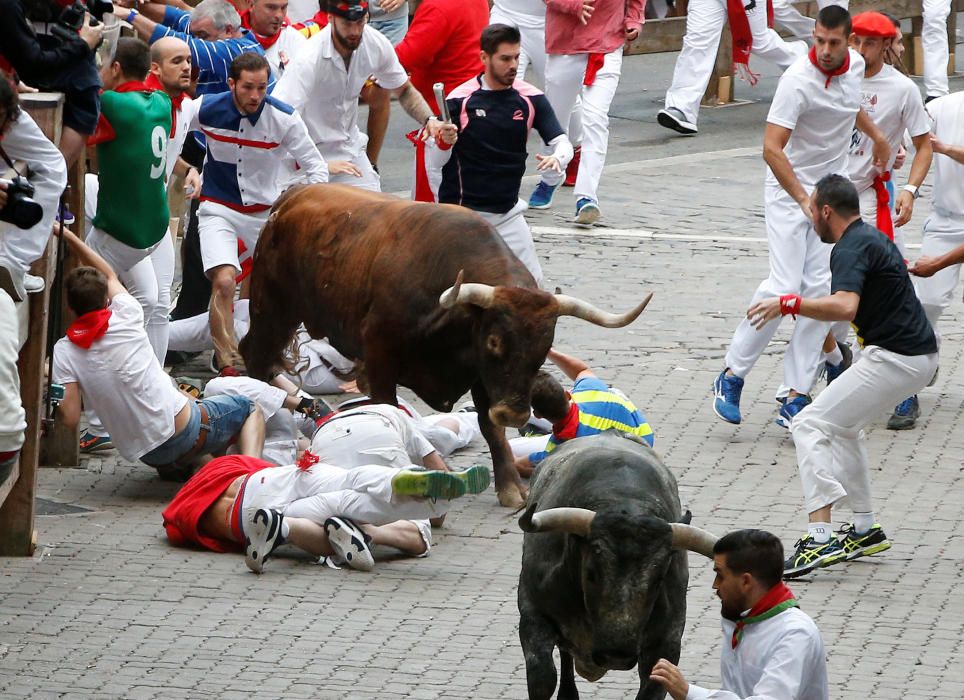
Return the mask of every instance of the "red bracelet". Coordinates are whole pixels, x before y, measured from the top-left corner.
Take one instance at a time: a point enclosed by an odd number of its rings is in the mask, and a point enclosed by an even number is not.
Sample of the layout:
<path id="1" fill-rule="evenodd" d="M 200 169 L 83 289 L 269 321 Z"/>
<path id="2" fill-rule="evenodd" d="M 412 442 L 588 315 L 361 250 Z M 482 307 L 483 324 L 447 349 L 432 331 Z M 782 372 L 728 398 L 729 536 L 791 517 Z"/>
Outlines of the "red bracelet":
<path id="1" fill-rule="evenodd" d="M 785 294 L 780 297 L 780 308 L 782 316 L 792 315 L 795 320 L 798 313 L 799 315 L 802 298 L 801 300 L 800 295 L 792 294 Z"/>

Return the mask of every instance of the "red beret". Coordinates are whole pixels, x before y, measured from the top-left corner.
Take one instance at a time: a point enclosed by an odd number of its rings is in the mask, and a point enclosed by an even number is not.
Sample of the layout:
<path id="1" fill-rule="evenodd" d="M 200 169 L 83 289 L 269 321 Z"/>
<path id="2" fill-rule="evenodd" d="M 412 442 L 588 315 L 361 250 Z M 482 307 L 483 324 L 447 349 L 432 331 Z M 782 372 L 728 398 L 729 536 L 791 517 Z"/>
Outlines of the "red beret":
<path id="1" fill-rule="evenodd" d="M 897 30 L 893 22 L 886 16 L 878 12 L 863 12 L 853 17 L 852 22 L 852 32 L 857 35 L 864 36 L 885 38 L 897 36 Z"/>

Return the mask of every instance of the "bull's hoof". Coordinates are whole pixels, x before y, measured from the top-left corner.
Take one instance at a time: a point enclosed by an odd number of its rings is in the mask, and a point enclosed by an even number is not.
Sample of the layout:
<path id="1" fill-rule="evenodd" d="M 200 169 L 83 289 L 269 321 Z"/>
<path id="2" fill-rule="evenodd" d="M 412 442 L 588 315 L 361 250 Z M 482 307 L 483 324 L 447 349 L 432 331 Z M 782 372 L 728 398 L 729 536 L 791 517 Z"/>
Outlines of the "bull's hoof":
<path id="1" fill-rule="evenodd" d="M 526 489 L 518 485 L 513 484 L 504 489 L 497 492 L 498 499 L 501 506 L 513 509 L 521 509 L 525 504 L 528 493 Z"/>

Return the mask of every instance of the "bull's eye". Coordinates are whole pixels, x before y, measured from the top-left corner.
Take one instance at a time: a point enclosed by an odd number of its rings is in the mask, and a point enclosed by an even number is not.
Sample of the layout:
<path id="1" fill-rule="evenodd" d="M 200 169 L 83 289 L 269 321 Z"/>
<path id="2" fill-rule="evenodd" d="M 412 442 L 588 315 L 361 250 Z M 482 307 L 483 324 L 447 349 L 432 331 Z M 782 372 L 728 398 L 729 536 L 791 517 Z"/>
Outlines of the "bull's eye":
<path id="1" fill-rule="evenodd" d="M 487 337 L 486 343 L 487 349 L 492 355 L 501 356 L 503 353 L 503 346 L 502 337 L 492 334 Z"/>

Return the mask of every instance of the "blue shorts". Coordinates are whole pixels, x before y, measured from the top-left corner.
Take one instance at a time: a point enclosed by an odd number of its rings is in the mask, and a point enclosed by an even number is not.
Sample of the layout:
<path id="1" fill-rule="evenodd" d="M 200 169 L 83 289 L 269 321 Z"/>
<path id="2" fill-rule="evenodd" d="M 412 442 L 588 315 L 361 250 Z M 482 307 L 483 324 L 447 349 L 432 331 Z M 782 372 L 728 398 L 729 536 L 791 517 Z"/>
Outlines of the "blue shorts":
<path id="1" fill-rule="evenodd" d="M 223 451 L 239 433 L 244 423 L 256 407 L 248 397 L 220 395 L 191 403 L 190 420 L 184 429 L 150 452 L 141 457 L 141 461 L 151 466 L 167 466 L 175 463 L 192 449 L 197 440 L 202 428 L 200 410 L 197 404 L 203 404 L 208 415 L 208 433 L 203 448 L 194 457 Z"/>

